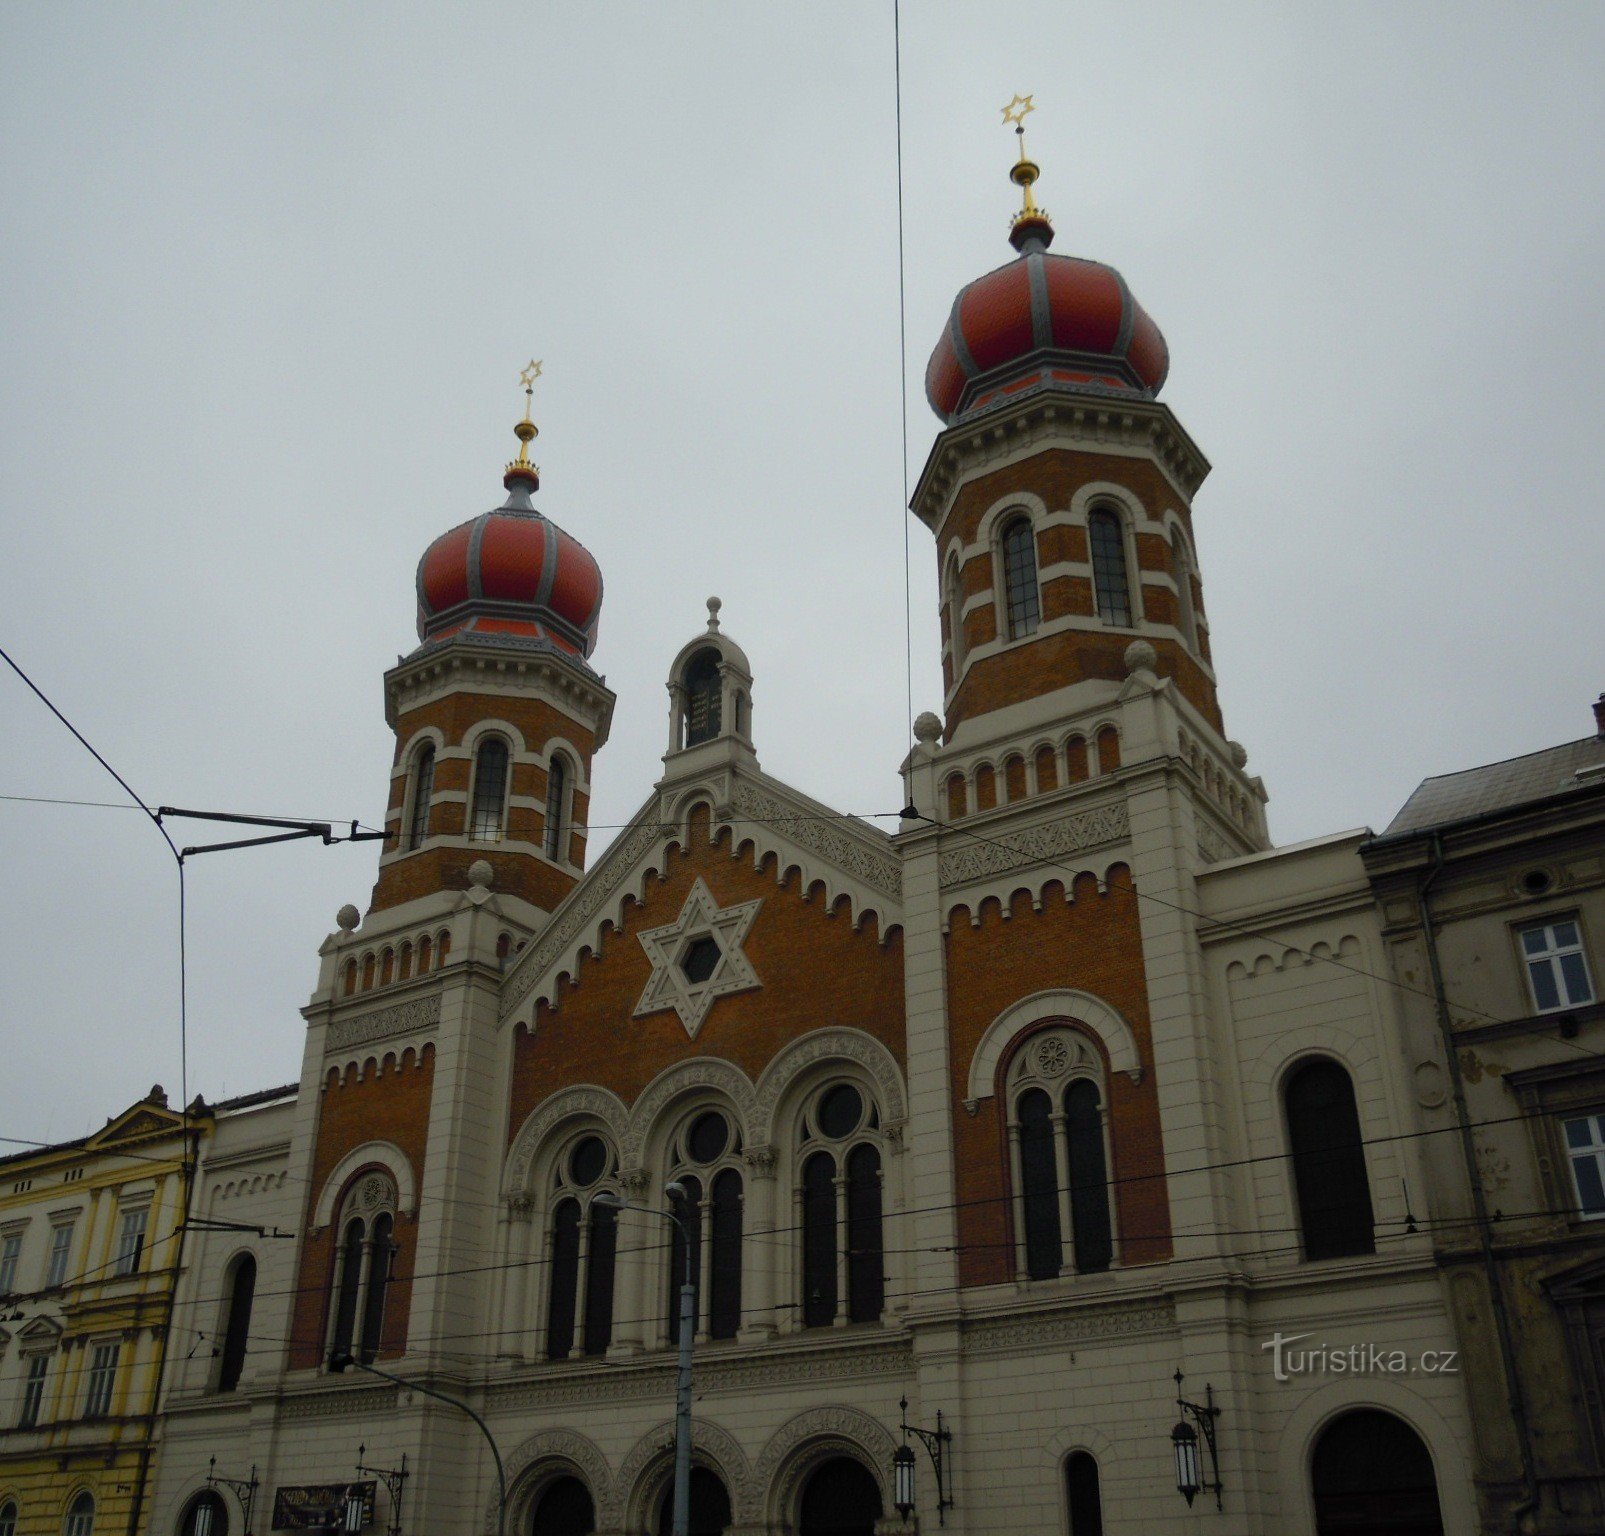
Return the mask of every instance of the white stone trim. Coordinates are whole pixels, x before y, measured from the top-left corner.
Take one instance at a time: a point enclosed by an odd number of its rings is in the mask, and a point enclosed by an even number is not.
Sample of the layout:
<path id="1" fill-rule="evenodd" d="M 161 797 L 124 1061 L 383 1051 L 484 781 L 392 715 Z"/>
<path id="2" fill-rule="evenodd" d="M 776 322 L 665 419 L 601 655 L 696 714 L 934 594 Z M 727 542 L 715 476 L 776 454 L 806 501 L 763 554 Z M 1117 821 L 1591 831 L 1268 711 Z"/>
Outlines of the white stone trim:
<path id="1" fill-rule="evenodd" d="M 313 1228 L 320 1230 L 329 1226 L 333 1218 L 335 1202 L 349 1179 L 364 1165 L 376 1162 L 390 1173 L 397 1189 L 399 1210 L 412 1217 L 416 1217 L 417 1207 L 416 1183 L 410 1160 L 391 1142 L 371 1141 L 349 1151 L 331 1170 L 319 1194 L 314 1214 Z"/>
<path id="2" fill-rule="evenodd" d="M 1093 994 L 1073 989 L 1045 990 L 1019 1001 L 999 1015 L 986 1030 L 976 1048 L 968 1074 L 967 1099 L 978 1101 L 994 1096 L 997 1069 L 1010 1042 L 1029 1026 L 1050 1020 L 1063 1020 L 1091 1032 L 1105 1048 L 1111 1071 L 1125 1072 L 1133 1082 L 1141 1081 L 1142 1069 L 1134 1032 L 1119 1011 Z"/>

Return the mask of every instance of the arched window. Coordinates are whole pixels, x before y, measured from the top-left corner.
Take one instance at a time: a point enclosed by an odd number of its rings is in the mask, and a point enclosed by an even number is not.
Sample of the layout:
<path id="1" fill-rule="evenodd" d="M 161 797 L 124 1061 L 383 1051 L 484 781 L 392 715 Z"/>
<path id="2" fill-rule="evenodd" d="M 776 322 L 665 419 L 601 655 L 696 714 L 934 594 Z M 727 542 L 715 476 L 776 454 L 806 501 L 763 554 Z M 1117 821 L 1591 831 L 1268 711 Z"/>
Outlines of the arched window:
<path id="1" fill-rule="evenodd" d="M 799 1138 L 804 1155 L 796 1195 L 801 1214 L 803 1274 L 802 1316 L 805 1328 L 879 1319 L 884 1303 L 884 1266 L 878 1109 L 854 1083 L 837 1082 L 818 1093 L 805 1110 Z"/>
<path id="2" fill-rule="evenodd" d="M 565 842 L 565 823 L 568 775 L 565 759 L 555 753 L 550 759 L 548 767 L 543 851 L 548 858 L 566 863 Z"/>
<path id="3" fill-rule="evenodd" d="M 548 1247 L 547 1358 L 555 1359 L 605 1353 L 611 1342 L 618 1210 L 595 1201 L 599 1193 L 620 1194 L 616 1184 L 617 1158 L 608 1144 L 595 1133 L 585 1133 L 564 1148 L 557 1159 L 552 1176 L 553 1203 Z"/>
<path id="4" fill-rule="evenodd" d="M 1311 1477 L 1317 1536 L 1442 1536 L 1443 1526 L 1432 1460 L 1423 1441 L 1406 1422 L 1384 1411 L 1367 1408 L 1344 1413 L 1323 1430 L 1312 1454 Z"/>
<path id="5" fill-rule="evenodd" d="M 226 1321 L 220 1360 L 217 1391 L 230 1392 L 238 1385 L 246 1356 L 257 1269 L 255 1258 L 248 1253 L 239 1257 L 233 1266 L 229 1279 Z"/>
<path id="6" fill-rule="evenodd" d="M 799 1536 L 872 1536 L 882 1516 L 883 1508 L 880 1490 L 873 1474 L 859 1462 L 849 1457 L 833 1457 L 820 1465 L 809 1475 L 802 1492 L 798 1521 Z"/>
<path id="7" fill-rule="evenodd" d="M 588 1488 L 575 1476 L 558 1477 L 544 1489 L 535 1503 L 530 1536 L 587 1536 L 595 1530 L 594 1502 Z"/>
<path id="8" fill-rule="evenodd" d="M 963 596 L 959 564 L 956 555 L 949 558 L 944 579 L 944 599 L 948 617 L 950 655 L 952 682 L 957 683 L 964 656 L 963 607 Z"/>
<path id="9" fill-rule="evenodd" d="M 425 744 L 416 756 L 412 778 L 411 814 L 409 819 L 407 847 L 413 849 L 419 848 L 428 837 L 435 770 L 435 749 L 433 744 Z"/>
<path id="10" fill-rule="evenodd" d="M 499 737 L 489 736 L 482 741 L 476 754 L 469 833 L 470 838 L 477 841 L 494 842 L 501 840 L 504 830 L 504 813 L 509 761 L 509 750 L 506 742 Z"/>
<path id="11" fill-rule="evenodd" d="M 1091 512 L 1088 521 L 1089 539 L 1096 601 L 1099 617 L 1107 624 L 1128 627 L 1132 624 L 1132 608 L 1123 531 L 1118 515 L 1104 507 Z"/>
<path id="12" fill-rule="evenodd" d="M 1097 1461 L 1089 1452 L 1075 1451 L 1066 1460 L 1066 1485 L 1070 1536 L 1103 1536 L 1103 1526 Z"/>
<path id="13" fill-rule="evenodd" d="M 15 1502 L 9 1500 L 0 1505 L 0 1536 L 15 1536 L 18 1516 L 18 1508 Z"/>
<path id="14" fill-rule="evenodd" d="M 697 652 L 686 667 L 684 678 L 685 704 L 685 745 L 689 747 L 716 737 L 721 731 L 721 691 L 720 658 L 716 650 L 709 648 Z"/>
<path id="15" fill-rule="evenodd" d="M 1107 1269 L 1114 1258 L 1100 1060 L 1087 1040 L 1074 1030 L 1059 1028 L 1035 1036 L 1017 1055 L 1009 1071 L 1009 1133 L 1014 1191 L 1017 1272 L 1022 1279 L 1045 1279 L 1068 1273 L 1088 1273 Z"/>
<path id="16" fill-rule="evenodd" d="M 740 1134 L 722 1109 L 709 1109 L 693 1113 L 671 1140 L 667 1162 L 671 1175 L 687 1192 L 676 1213 L 690 1230 L 697 1338 L 734 1338 L 741 1322 L 743 1201 Z M 679 1296 L 685 1272 L 685 1240 L 675 1225 L 668 1274 L 665 1340 L 672 1345 L 678 1338 Z"/>
<path id="17" fill-rule="evenodd" d="M 228 1516 L 226 1504 L 216 1491 L 208 1489 L 198 1494 L 186 1508 L 180 1526 L 180 1536 L 228 1536 Z"/>
<path id="18" fill-rule="evenodd" d="M 68 1510 L 63 1526 L 64 1536 L 93 1536 L 95 1512 L 95 1502 L 93 1496 L 86 1490 L 78 1494 L 73 1500 Z"/>
<path id="19" fill-rule="evenodd" d="M 719 1475 L 706 1467 L 693 1466 L 690 1474 L 688 1536 L 718 1536 L 730 1526 L 732 1517 L 729 1495 Z M 673 1528 L 673 1486 L 672 1480 L 661 1498 L 657 1528 L 659 1536 L 669 1536 Z"/>
<path id="20" fill-rule="evenodd" d="M 341 1237 L 334 1268 L 334 1300 L 330 1344 L 333 1349 L 355 1353 L 366 1363 L 375 1360 L 383 1343 L 384 1309 L 395 1249 L 393 1231 L 398 1199 L 394 1182 L 387 1173 L 375 1170 L 359 1176 L 342 1202 Z"/>
<path id="21" fill-rule="evenodd" d="M 1284 1096 L 1305 1259 L 1316 1260 L 1373 1253 L 1375 1249 L 1374 1221 L 1354 1092 L 1348 1073 L 1334 1061 L 1319 1057 L 1298 1067 L 1287 1079 Z"/>
<path id="22" fill-rule="evenodd" d="M 1173 527 L 1171 537 L 1172 574 L 1177 586 L 1179 627 L 1189 648 L 1196 651 L 1198 647 L 1198 634 L 1193 595 L 1191 562 L 1186 541 L 1180 529 Z"/>
<path id="23" fill-rule="evenodd" d="M 1040 623 L 1040 603 L 1037 580 L 1037 563 L 1033 531 L 1028 517 L 1017 517 L 1009 522 L 1003 532 L 1001 543 L 1008 639 L 1013 640 L 1035 633 Z"/>

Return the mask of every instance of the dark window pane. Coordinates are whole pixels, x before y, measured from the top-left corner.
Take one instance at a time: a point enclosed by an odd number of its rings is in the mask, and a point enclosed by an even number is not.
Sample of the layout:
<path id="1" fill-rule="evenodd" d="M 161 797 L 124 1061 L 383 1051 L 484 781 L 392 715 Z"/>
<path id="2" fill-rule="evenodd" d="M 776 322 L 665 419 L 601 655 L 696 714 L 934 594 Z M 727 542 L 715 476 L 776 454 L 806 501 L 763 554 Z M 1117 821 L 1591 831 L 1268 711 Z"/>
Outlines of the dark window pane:
<path id="1" fill-rule="evenodd" d="M 803 1170 L 803 1319 L 805 1327 L 827 1326 L 833 1323 L 837 1304 L 835 1162 L 829 1154 L 820 1153 L 809 1159 Z"/>
<path id="2" fill-rule="evenodd" d="M 225 1336 L 221 1358 L 218 1389 L 224 1392 L 234 1390 L 240 1378 L 246 1353 L 257 1268 L 255 1258 L 248 1254 L 239 1259 L 233 1270 Z"/>
<path id="3" fill-rule="evenodd" d="M 1033 1280 L 1058 1276 L 1062 1262 L 1062 1240 L 1057 1193 L 1057 1175 L 1050 1100 L 1042 1090 L 1032 1089 L 1022 1095 L 1018 1107 L 1019 1141 L 1025 1223 L 1027 1271 Z"/>
<path id="4" fill-rule="evenodd" d="M 1311 1474 L 1318 1536 L 1441 1536 L 1443 1529 L 1431 1457 L 1417 1433 L 1404 1421 L 1378 1409 L 1358 1409 L 1337 1417 L 1318 1439 L 1312 1459 Z"/>
<path id="5" fill-rule="evenodd" d="M 859 1462 L 847 1457 L 837 1457 L 823 1463 L 809 1477 L 802 1494 L 798 1536 L 872 1536 L 883 1509 L 880 1490 L 873 1474 Z"/>
<path id="6" fill-rule="evenodd" d="M 611 1341 L 617 1223 L 617 1209 L 592 1203 L 590 1214 L 590 1241 L 588 1263 L 584 1331 L 584 1352 L 589 1355 L 604 1354 Z"/>
<path id="7" fill-rule="evenodd" d="M 686 734 L 685 745 L 689 746 L 712 739 L 719 734 L 721 727 L 721 685 L 718 654 L 712 650 L 704 650 L 692 659 L 685 672 L 686 714 Z"/>
<path id="8" fill-rule="evenodd" d="M 1287 1081 L 1286 1105 L 1295 1184 L 1306 1259 L 1313 1260 L 1375 1252 L 1374 1227 L 1364 1155 L 1352 1085 L 1346 1071 L 1334 1062 L 1317 1059 L 1299 1068 Z"/>
<path id="9" fill-rule="evenodd" d="M 693 1465 L 689 1482 L 688 1536 L 719 1536 L 731 1523 L 732 1516 L 728 1493 L 717 1474 L 703 1467 Z M 663 1495 L 659 1511 L 658 1536 L 669 1536 L 673 1528 L 673 1485 L 672 1480 Z"/>
<path id="10" fill-rule="evenodd" d="M 1109 1193 L 1098 1089 L 1090 1080 L 1079 1079 L 1068 1088 L 1065 1099 L 1070 1176 L 1072 1233 L 1075 1264 L 1079 1273 L 1108 1269 L 1113 1255 L 1109 1208 Z"/>
<path id="11" fill-rule="evenodd" d="M 566 791 L 566 769 L 562 757 L 552 757 L 548 769 L 548 789 L 545 814 L 544 851 L 547 857 L 556 860 L 564 857 L 563 817 Z"/>
<path id="12" fill-rule="evenodd" d="M 606 1145 L 600 1138 L 592 1136 L 582 1139 L 575 1147 L 570 1158 L 569 1170 L 570 1178 L 577 1187 L 585 1188 L 597 1181 L 607 1169 L 608 1157 Z"/>
<path id="13" fill-rule="evenodd" d="M 691 1126 L 687 1140 L 688 1153 L 698 1163 L 710 1163 L 724 1153 L 729 1141 L 729 1128 L 724 1116 L 716 1112 L 710 1112 L 699 1117 Z"/>
<path id="14" fill-rule="evenodd" d="M 588 1536 L 595 1528 L 594 1504 L 590 1492 L 578 1478 L 560 1477 L 548 1486 L 539 1496 L 534 1509 L 531 1536 Z"/>
<path id="15" fill-rule="evenodd" d="M 384 1309 L 393 1249 L 392 1237 L 393 1219 L 387 1212 L 375 1219 L 372 1235 L 368 1286 L 364 1309 L 360 1358 L 371 1363 L 378 1353 L 383 1329 Z"/>
<path id="16" fill-rule="evenodd" d="M 435 752 L 433 746 L 426 746 L 418 755 L 414 776 L 412 816 L 409 829 L 408 846 L 414 848 L 420 846 L 428 834 L 435 765 Z"/>
<path id="17" fill-rule="evenodd" d="M 858 1128 L 862 1117 L 863 1107 L 861 1095 L 852 1085 L 842 1084 L 828 1090 L 821 1099 L 818 1114 L 819 1126 L 824 1135 L 834 1138 L 845 1137 Z"/>
<path id="18" fill-rule="evenodd" d="M 852 1322 L 874 1321 L 881 1316 L 884 1294 L 882 1231 L 882 1203 L 879 1153 L 874 1147 L 863 1143 L 852 1150 L 847 1159 L 847 1218 L 849 1317 Z"/>
<path id="19" fill-rule="evenodd" d="M 469 835 L 473 840 L 499 842 L 503 831 L 503 812 L 508 766 L 508 748 L 500 738 L 491 737 L 483 741 L 479 748 L 476 759 Z"/>
<path id="20" fill-rule="evenodd" d="M 1095 590 L 1099 616 L 1106 624 L 1131 626 L 1132 615 L 1124 540 L 1119 520 L 1112 512 L 1098 510 L 1089 517 L 1089 531 Z"/>
<path id="21" fill-rule="evenodd" d="M 666 1336 L 671 1344 L 677 1344 L 680 1312 L 680 1293 L 685 1281 L 686 1268 L 685 1238 L 682 1226 L 689 1231 L 691 1247 L 691 1281 L 693 1288 L 693 1322 L 699 1318 L 702 1304 L 701 1294 L 702 1188 L 699 1179 L 682 1175 L 678 1181 L 686 1191 L 684 1200 L 675 1202 L 674 1208 L 682 1222 L 672 1223 L 671 1260 L 666 1314 L 667 1322 Z"/>
<path id="22" fill-rule="evenodd" d="M 1031 525 L 1027 519 L 1021 518 L 1012 522 L 1004 534 L 1002 543 L 1007 605 L 1008 638 L 1017 639 L 1032 633 L 1039 627 L 1040 615 L 1035 547 Z"/>
<path id="23" fill-rule="evenodd" d="M 355 1219 L 348 1224 L 342 1246 L 340 1263 L 336 1321 L 332 1344 L 338 1349 L 349 1350 L 353 1344 L 361 1275 L 364 1228 L 361 1219 Z"/>
<path id="24" fill-rule="evenodd" d="M 735 1337 L 740 1325 L 741 1309 L 742 1183 L 740 1174 L 733 1169 L 725 1169 L 715 1178 L 712 1185 L 709 1330 L 714 1339 Z"/>
<path id="25" fill-rule="evenodd" d="M 712 976 L 722 957 L 722 952 L 716 940 L 710 936 L 704 936 L 694 940 L 687 949 L 681 963 L 682 970 L 688 980 L 694 983 L 704 982 Z"/>
<path id="26" fill-rule="evenodd" d="M 1070 1536 L 1103 1536 L 1103 1527 L 1097 1463 L 1089 1453 L 1079 1451 L 1071 1454 L 1066 1463 L 1066 1473 Z"/>
<path id="27" fill-rule="evenodd" d="M 547 1353 L 550 1358 L 565 1358 L 573 1347 L 579 1250 L 580 1206 L 575 1200 L 569 1199 L 561 1202 L 554 1212 L 547 1336 Z"/>

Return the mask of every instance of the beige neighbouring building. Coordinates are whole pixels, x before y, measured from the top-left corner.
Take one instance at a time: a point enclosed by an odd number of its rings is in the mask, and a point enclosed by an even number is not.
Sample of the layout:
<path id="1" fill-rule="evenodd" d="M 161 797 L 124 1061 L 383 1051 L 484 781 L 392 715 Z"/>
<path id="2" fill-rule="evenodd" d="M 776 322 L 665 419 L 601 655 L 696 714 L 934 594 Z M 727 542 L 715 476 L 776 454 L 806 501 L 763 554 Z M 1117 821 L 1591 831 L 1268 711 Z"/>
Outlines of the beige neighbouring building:
<path id="1" fill-rule="evenodd" d="M 1398 977 L 1404 982 L 1405 1039 L 1417 1102 L 1433 1134 L 1425 1143 L 1430 1178 L 1427 1201 L 1472 1390 L 1476 1482 L 1487 1529 L 1589 1536 L 1605 1529 L 1605 1011 L 1599 993 L 1605 926 L 1605 701 L 1596 704 L 1594 734 L 1517 758 L 1427 779 L 1363 855 L 1376 889 Z"/>
<path id="2" fill-rule="evenodd" d="M 586 812 L 615 700 L 594 668 L 602 578 L 585 548 L 533 507 L 539 479 L 521 448 L 497 507 L 440 535 L 418 565 L 419 645 L 384 678 L 394 741 L 388 831 L 371 900 L 343 909 L 321 952 L 298 1088 L 219 1117 L 196 1190 L 208 1218 L 182 1282 L 167 1411 L 152 1530 L 240 1536 L 248 1487 L 254 1532 L 320 1523 L 348 1482 L 375 1483 L 370 1529 L 460 1536 L 495 1529 L 493 1465 L 472 1420 L 406 1383 L 459 1397 L 483 1417 L 507 1464 L 509 1529 L 533 1536 L 666 1530 L 674 1369 L 669 1313 L 678 1264 L 664 1185 L 680 1183 L 697 1282 L 692 1530 L 842 1536 L 942 1527 L 960 1536 L 1474 1531 L 1471 1422 L 1427 1202 L 1429 1123 L 1358 831 L 1272 849 L 1260 783 L 1220 718 L 1202 579 L 1194 501 L 1209 465 L 1159 394 L 1169 364 L 1163 337 L 1112 267 L 1053 254 L 1022 149 L 1015 257 L 959 294 L 931 360 L 927 394 L 942 423 L 912 502 L 934 545 L 946 691 L 901 768 L 905 816 L 885 827 L 838 814 L 760 768 L 760 681 L 714 601 L 667 670 L 670 721 L 662 776 L 606 851 L 587 858 Z M 911 1425 L 946 1428 L 941 1493 L 923 1444 L 908 1519 L 892 1506 L 903 1397 Z M 1199 1472 L 1178 1488 L 1178 1396 L 1218 1414 L 1187 1417 Z M 337 1348 L 400 1380 L 327 1370 Z M 619 1216 L 602 1193 L 651 1208 Z"/>

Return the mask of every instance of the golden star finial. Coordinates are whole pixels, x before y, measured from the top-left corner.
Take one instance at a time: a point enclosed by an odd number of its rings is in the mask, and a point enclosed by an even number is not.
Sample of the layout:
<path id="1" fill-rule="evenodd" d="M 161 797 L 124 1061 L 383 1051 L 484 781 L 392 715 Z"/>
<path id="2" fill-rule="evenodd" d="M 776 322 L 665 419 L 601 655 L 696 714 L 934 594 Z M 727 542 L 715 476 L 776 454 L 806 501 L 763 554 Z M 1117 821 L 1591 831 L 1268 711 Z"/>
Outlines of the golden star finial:
<path id="1" fill-rule="evenodd" d="M 515 426 L 515 433 L 521 444 L 518 458 L 508 465 L 508 472 L 534 472 L 534 468 L 528 457 L 528 445 L 539 433 L 532 419 L 533 382 L 542 374 L 542 362 L 533 359 L 518 374 L 526 396 L 526 409 L 524 419 Z"/>
<path id="2" fill-rule="evenodd" d="M 1022 96 L 1016 92 L 1011 101 L 1002 110 L 1002 119 L 1005 124 L 1014 123 L 1019 131 L 1023 131 L 1024 117 L 1034 110 L 1034 93 Z"/>
<path id="3" fill-rule="evenodd" d="M 532 359 L 526 367 L 519 374 L 520 381 L 528 395 L 532 391 L 533 382 L 542 374 L 542 362 Z"/>

